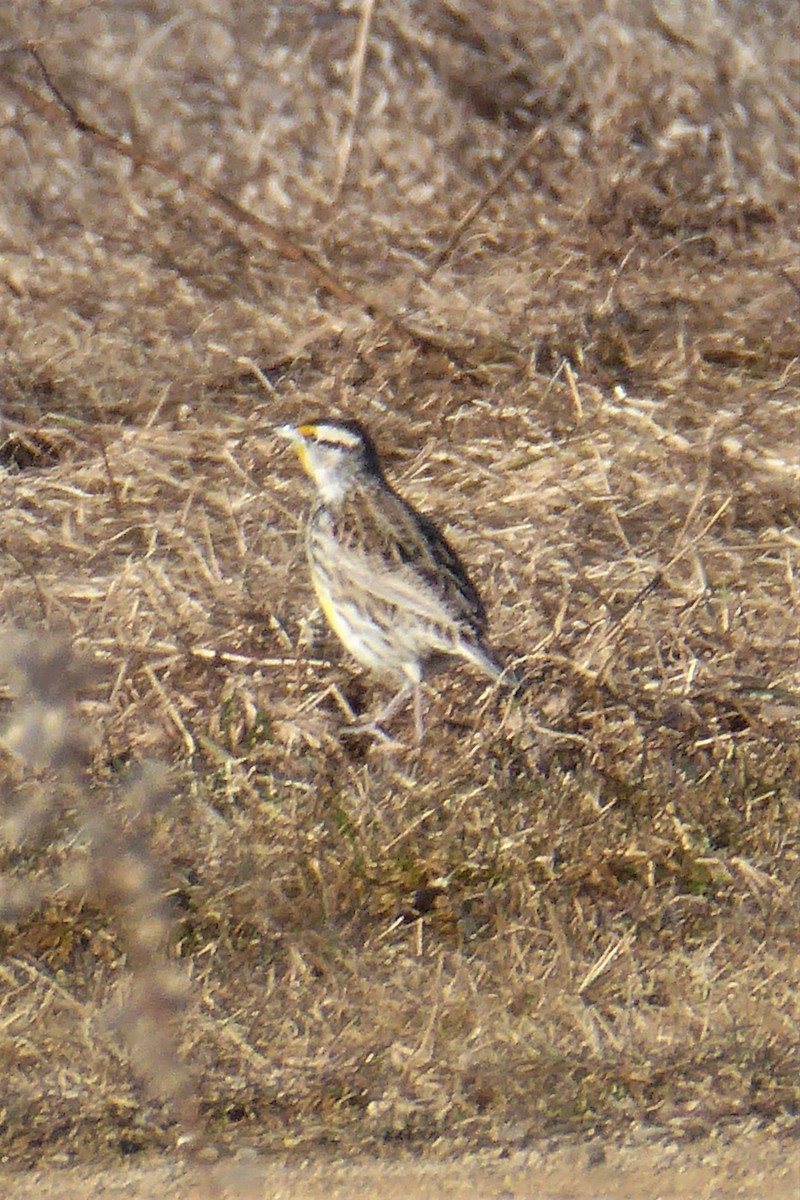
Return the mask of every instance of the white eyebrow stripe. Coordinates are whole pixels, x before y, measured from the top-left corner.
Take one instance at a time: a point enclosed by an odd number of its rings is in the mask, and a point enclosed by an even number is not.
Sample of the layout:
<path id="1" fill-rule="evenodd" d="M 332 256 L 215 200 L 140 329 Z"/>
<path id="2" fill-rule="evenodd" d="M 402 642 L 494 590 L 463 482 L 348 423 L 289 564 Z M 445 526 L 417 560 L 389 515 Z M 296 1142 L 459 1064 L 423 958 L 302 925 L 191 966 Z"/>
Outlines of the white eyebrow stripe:
<path id="1" fill-rule="evenodd" d="M 319 426 L 316 432 L 316 439 L 319 443 L 343 446 L 349 448 L 354 448 L 358 447 L 362 444 L 362 440 L 355 434 L 348 430 L 331 427 Z"/>

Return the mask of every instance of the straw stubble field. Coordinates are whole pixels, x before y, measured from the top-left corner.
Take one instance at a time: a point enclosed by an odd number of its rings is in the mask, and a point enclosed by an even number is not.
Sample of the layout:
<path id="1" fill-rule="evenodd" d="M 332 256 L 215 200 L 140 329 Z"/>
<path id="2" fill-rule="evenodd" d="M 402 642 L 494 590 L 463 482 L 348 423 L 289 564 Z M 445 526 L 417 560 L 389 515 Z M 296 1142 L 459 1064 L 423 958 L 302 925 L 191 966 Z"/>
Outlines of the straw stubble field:
<path id="1" fill-rule="evenodd" d="M 3 1161 L 92 1163 L 185 1143 L 297 1153 L 510 1150 L 587 1137 L 611 1144 L 767 1136 L 789 1156 L 798 1114 L 797 961 L 800 474 L 800 275 L 797 270 L 798 83 L 790 49 L 799 29 L 792 5 L 707 4 L 700 29 L 677 4 L 667 17 L 624 4 L 193 4 L 12 5 L 2 30 L 3 505 L 0 514 L 6 695 L 3 921 Z M 387 689 L 358 673 L 314 614 L 301 551 L 307 486 L 272 426 L 326 412 L 360 417 L 374 433 L 396 486 L 444 527 L 469 564 L 490 610 L 492 640 L 534 683 L 514 700 L 457 667 L 432 680 L 423 748 L 413 750 L 410 713 L 395 720 L 398 748 L 343 734 L 347 710 L 370 711 Z"/>

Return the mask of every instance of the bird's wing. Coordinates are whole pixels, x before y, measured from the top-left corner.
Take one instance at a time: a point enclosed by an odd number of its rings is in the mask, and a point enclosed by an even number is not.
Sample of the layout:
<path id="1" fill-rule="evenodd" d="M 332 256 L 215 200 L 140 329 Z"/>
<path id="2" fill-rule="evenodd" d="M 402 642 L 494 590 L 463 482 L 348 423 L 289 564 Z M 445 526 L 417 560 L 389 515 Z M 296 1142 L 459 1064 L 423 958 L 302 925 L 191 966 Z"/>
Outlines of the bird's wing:
<path id="1" fill-rule="evenodd" d="M 332 531 L 338 540 L 353 583 L 366 589 L 376 598 L 414 612 L 427 619 L 465 627 L 479 637 L 485 630 L 487 622 L 484 606 L 457 553 L 433 523 L 417 512 L 387 486 L 370 504 L 347 503 L 331 515 L 335 527 Z"/>

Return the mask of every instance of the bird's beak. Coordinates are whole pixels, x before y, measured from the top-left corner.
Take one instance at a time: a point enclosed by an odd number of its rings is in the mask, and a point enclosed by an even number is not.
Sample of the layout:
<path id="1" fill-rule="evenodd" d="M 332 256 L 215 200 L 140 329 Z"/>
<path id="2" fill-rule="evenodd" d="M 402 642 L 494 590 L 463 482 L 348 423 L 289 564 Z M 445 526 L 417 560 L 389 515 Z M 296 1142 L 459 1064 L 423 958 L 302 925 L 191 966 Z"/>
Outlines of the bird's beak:
<path id="1" fill-rule="evenodd" d="M 289 441 L 294 448 L 302 466 L 306 473 L 313 478 L 314 473 L 310 463 L 307 438 L 313 434 L 313 428 L 309 426 L 295 426 L 288 424 L 275 427 L 275 434 Z"/>
<path id="2" fill-rule="evenodd" d="M 277 435 L 286 439 L 296 446 L 302 445 L 304 440 L 303 435 L 297 427 L 288 424 L 284 425 L 276 426 L 274 431 Z"/>

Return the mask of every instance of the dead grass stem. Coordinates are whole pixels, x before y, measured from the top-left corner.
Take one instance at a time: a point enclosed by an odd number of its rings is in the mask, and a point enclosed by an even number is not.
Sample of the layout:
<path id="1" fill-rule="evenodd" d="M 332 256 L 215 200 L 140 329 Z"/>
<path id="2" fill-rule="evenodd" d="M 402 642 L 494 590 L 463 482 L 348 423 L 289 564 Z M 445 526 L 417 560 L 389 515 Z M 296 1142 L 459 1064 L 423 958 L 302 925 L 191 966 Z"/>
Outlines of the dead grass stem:
<path id="1" fill-rule="evenodd" d="M 715 0 L 698 28 L 635 3 L 331 5 L 137 4 L 12 7 L 0 32 L 4 208 L 0 220 L 3 374 L 0 540 L 6 645 L 2 970 L 3 1152 L 11 1162 L 82 1159 L 160 1147 L 201 1124 L 220 1146 L 466 1149 L 558 1136 L 693 1138 L 726 1126 L 796 1134 L 799 1072 L 797 987 L 800 390 L 796 204 L 800 134 L 794 5 Z M 490 608 L 493 638 L 534 682 L 525 699 L 508 701 L 460 669 L 436 679 L 422 751 L 390 754 L 341 733 L 346 711 L 365 711 L 382 686 L 359 676 L 312 615 L 300 541 L 305 486 L 270 429 L 324 410 L 358 416 L 372 428 L 398 488 L 441 521 L 470 564 Z M 31 44 L 64 102 L 45 102 Z M 169 765 L 169 785 L 140 772 L 153 759 Z"/>

